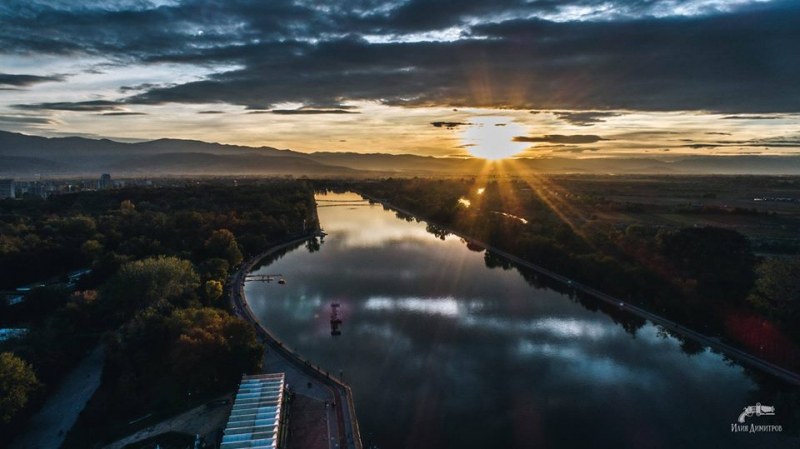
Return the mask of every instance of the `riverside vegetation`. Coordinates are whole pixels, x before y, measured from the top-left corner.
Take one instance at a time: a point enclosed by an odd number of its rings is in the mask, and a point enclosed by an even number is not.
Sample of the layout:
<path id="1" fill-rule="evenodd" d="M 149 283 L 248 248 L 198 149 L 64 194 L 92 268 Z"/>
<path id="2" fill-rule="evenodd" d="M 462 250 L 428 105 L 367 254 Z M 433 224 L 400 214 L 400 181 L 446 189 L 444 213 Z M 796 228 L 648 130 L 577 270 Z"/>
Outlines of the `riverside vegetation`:
<path id="1" fill-rule="evenodd" d="M 314 218 L 312 190 L 302 182 L 275 180 L 237 187 L 214 184 L 152 189 L 138 188 L 78 193 L 42 199 L 7 200 L 0 202 L 0 286 L 6 290 L 24 283 L 50 279 L 45 287 L 32 289 L 22 304 L 1 306 L 0 317 L 3 326 L 29 328 L 27 336 L 2 343 L 0 363 L 0 432 L 5 440 L 11 438 L 83 355 L 98 344 L 106 343 L 108 353 L 101 385 L 66 440 L 66 447 L 87 447 L 133 430 L 128 422 L 152 413 L 155 420 L 234 388 L 243 372 L 258 371 L 263 352 L 252 327 L 228 313 L 223 294 L 230 271 L 244 260 L 287 238 L 301 234 Z M 69 269 L 91 268 L 91 272 L 74 286 L 59 281 Z"/>

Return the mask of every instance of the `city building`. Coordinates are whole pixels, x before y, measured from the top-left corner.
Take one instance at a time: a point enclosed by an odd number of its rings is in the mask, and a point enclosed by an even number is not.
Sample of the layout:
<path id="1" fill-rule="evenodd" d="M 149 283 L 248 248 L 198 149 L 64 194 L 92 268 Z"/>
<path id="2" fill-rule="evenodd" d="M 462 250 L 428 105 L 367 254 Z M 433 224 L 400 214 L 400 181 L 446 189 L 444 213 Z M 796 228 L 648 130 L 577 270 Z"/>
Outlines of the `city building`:
<path id="1" fill-rule="evenodd" d="M 0 328 L 0 342 L 16 339 L 19 339 L 25 336 L 29 332 L 27 328 Z"/>
<path id="2" fill-rule="evenodd" d="M 13 179 L 0 179 L 0 199 L 15 198 L 15 183 Z"/>
<path id="3" fill-rule="evenodd" d="M 257 448 L 279 449 L 284 447 L 284 440 L 287 432 L 284 431 L 285 383 L 284 373 L 247 376 L 243 376 L 220 444 L 220 449 Z"/>
<path id="4" fill-rule="evenodd" d="M 109 189 L 113 187 L 111 176 L 112 175 L 105 173 L 107 174 L 102 174 L 99 181 L 98 188 L 102 190 L 105 189 Z"/>

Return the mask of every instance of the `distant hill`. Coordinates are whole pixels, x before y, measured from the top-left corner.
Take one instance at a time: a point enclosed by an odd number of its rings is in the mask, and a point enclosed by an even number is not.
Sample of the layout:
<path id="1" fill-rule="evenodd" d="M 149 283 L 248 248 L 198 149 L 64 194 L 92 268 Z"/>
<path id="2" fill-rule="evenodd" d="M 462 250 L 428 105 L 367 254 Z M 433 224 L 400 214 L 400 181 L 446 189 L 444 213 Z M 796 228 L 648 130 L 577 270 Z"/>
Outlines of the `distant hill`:
<path id="1" fill-rule="evenodd" d="M 164 153 L 137 157 L 121 161 L 110 166 L 109 170 L 115 173 L 148 174 L 166 175 L 171 174 L 189 174 L 193 175 L 214 174 L 239 174 L 254 175 L 261 174 L 284 175 L 309 175 L 334 176 L 355 175 L 359 172 L 350 168 L 327 165 L 301 157 L 289 156 L 274 156 L 262 154 L 238 154 L 224 155 L 208 153 L 186 152 L 182 153 Z"/>
<path id="2" fill-rule="evenodd" d="M 54 171 L 67 170 L 68 166 L 51 160 L 34 157 L 21 157 L 0 155 L 0 173 L 6 173 L 11 174 L 15 173 L 40 172 L 49 172 Z"/>
<path id="3" fill-rule="evenodd" d="M 358 172 L 351 168 L 329 165 L 315 161 L 298 152 L 265 147 L 257 148 L 189 140 L 165 139 L 135 143 L 124 143 L 105 139 L 97 140 L 78 137 L 47 138 L 0 131 L 0 173 L 4 176 L 21 176 L 37 174 L 56 176 L 94 176 L 102 172 L 111 172 L 117 175 L 148 175 L 215 174 L 284 175 L 352 176 Z"/>
<path id="4" fill-rule="evenodd" d="M 178 139 L 163 139 L 134 143 L 126 143 L 105 139 L 96 140 L 78 137 L 48 138 L 0 131 L 0 176 L 22 177 L 37 174 L 48 176 L 94 176 L 102 172 L 112 172 L 115 176 L 170 175 L 301 175 L 338 177 L 389 176 L 471 175 L 480 172 L 486 162 L 473 158 L 443 158 L 409 155 L 322 152 L 306 153 L 269 147 L 251 147 Z M 520 175 L 529 172 L 607 174 L 763 174 L 800 175 L 800 156 L 744 156 L 599 157 L 585 158 L 550 157 L 518 159 L 512 164 Z"/>
<path id="5" fill-rule="evenodd" d="M 304 155 L 320 163 L 344 166 L 360 170 L 366 170 L 393 173 L 412 173 L 429 174 L 455 172 L 473 173 L 484 165 L 484 161 L 476 159 L 441 158 L 406 154 L 402 155 L 379 153 L 371 153 L 367 154 L 347 152 L 342 153 L 330 152 L 317 152 Z"/>

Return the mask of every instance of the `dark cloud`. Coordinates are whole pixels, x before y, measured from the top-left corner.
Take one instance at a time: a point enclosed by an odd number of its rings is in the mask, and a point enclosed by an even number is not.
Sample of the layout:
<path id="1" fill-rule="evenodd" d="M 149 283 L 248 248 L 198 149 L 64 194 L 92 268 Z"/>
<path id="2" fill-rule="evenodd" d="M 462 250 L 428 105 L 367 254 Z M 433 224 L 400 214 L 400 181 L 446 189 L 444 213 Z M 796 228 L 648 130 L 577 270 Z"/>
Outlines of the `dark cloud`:
<path id="1" fill-rule="evenodd" d="M 694 143 L 696 144 L 691 144 L 681 145 L 684 147 L 696 149 L 709 148 L 716 148 L 720 146 L 729 146 L 725 144 L 703 143 Z"/>
<path id="2" fill-rule="evenodd" d="M 0 115 L 0 123 L 21 124 L 32 124 L 36 125 L 43 124 L 53 124 L 56 122 L 50 118 L 46 117 L 34 116 L 22 116 L 4 115 Z"/>
<path id="3" fill-rule="evenodd" d="M 663 139 L 669 136 L 682 135 L 683 133 L 675 131 L 634 131 L 632 132 L 627 132 L 615 134 L 607 137 L 612 140 L 638 140 Z"/>
<path id="4" fill-rule="evenodd" d="M 280 102 L 299 101 L 308 104 L 331 103 L 349 100 L 376 100 L 395 105 L 435 105 L 531 108 L 610 109 L 764 111 L 800 110 L 800 84 L 794 82 L 794 70 L 800 70 L 800 57 L 787 43 L 800 41 L 799 13 L 793 10 L 783 15 L 760 13 L 745 17 L 709 17 L 675 20 L 648 19 L 629 22 L 552 23 L 539 20 L 519 20 L 474 27 L 473 33 L 490 36 L 491 40 L 374 44 L 350 36 L 317 43 L 281 42 L 206 51 L 207 60 L 218 60 L 221 56 L 244 64 L 243 68 L 218 74 L 209 79 L 167 88 L 153 89 L 130 100 L 143 103 L 220 101 L 264 108 Z"/>
<path id="5" fill-rule="evenodd" d="M 780 119 L 785 117 L 778 115 L 733 115 L 729 116 L 722 117 L 723 119 L 732 120 L 767 120 Z"/>
<path id="6" fill-rule="evenodd" d="M 699 10 L 698 15 L 659 17 L 666 11 L 677 10 L 674 0 L 496 0 L 351 0 L 321 6 L 310 0 L 256 2 L 240 0 L 222 1 L 186 0 L 155 7 L 139 1 L 122 1 L 100 7 L 95 3 L 9 0 L 0 13 L 0 46 L 6 53 L 102 56 L 122 64 L 166 62 L 228 67 L 202 80 L 175 85 L 127 87 L 127 102 L 141 104 L 221 102 L 268 110 L 281 103 L 299 102 L 317 110 L 352 100 L 369 100 L 395 105 L 483 106 L 565 110 L 698 110 L 753 114 L 800 111 L 800 83 L 796 83 L 800 57 L 795 48 L 800 39 L 800 2 L 786 0 L 723 6 L 695 0 L 681 0 L 681 5 Z M 571 123 L 588 126 L 610 116 L 595 112 L 561 117 Z M 604 11 L 602 20 L 569 20 L 569 10 Z M 447 31 L 448 41 L 429 37 Z"/>
<path id="7" fill-rule="evenodd" d="M 72 102 L 53 102 L 29 104 L 18 104 L 11 106 L 16 109 L 29 110 L 49 110 L 72 111 L 90 112 L 113 111 L 119 110 L 121 105 L 117 102 L 104 100 L 90 100 L 92 101 Z"/>
<path id="8" fill-rule="evenodd" d="M 558 118 L 571 124 L 579 126 L 590 126 L 599 123 L 605 122 L 605 119 L 611 117 L 616 117 L 622 115 L 621 113 L 615 112 L 586 111 L 576 112 L 572 112 L 554 111 L 553 113 Z"/>
<path id="9" fill-rule="evenodd" d="M 536 137 L 518 136 L 513 138 L 513 141 L 518 142 L 542 142 L 564 144 L 584 144 L 595 143 L 599 141 L 606 140 L 599 136 L 595 135 L 543 135 L 545 136 Z"/>
<path id="10" fill-rule="evenodd" d="M 161 87 L 165 87 L 163 85 L 152 83 L 143 83 L 138 85 L 130 86 L 121 86 L 118 90 L 123 93 L 139 92 Z"/>
<path id="11" fill-rule="evenodd" d="M 727 155 L 759 155 L 764 154 L 763 152 L 751 151 L 738 151 L 734 152 L 717 152 L 714 154 Z"/>
<path id="12" fill-rule="evenodd" d="M 49 82 L 57 82 L 64 81 L 66 77 L 63 75 L 58 75 L 42 76 L 22 74 L 14 74 L 0 73 L 0 86 L 27 87 L 38 83 Z"/>
<path id="13" fill-rule="evenodd" d="M 595 148 L 562 148 L 560 149 L 556 149 L 552 150 L 552 152 L 557 153 L 575 153 L 575 154 L 587 152 L 595 152 L 599 150 Z"/>
<path id="14" fill-rule="evenodd" d="M 731 147 L 753 147 L 776 148 L 795 148 L 800 147 L 800 139 L 788 138 L 770 138 L 740 141 L 724 141 L 688 144 L 680 146 L 697 149 L 706 148 Z"/>
<path id="15" fill-rule="evenodd" d="M 218 110 L 205 110 L 203 111 L 199 111 L 196 113 L 201 114 L 224 114 L 224 111 Z"/>
<path id="16" fill-rule="evenodd" d="M 142 112 L 124 111 L 120 111 L 118 112 L 107 112 L 99 114 L 97 115 L 106 116 L 130 116 L 143 115 L 147 115 L 149 114 Z"/>
<path id="17" fill-rule="evenodd" d="M 471 123 L 465 122 L 458 122 L 436 121 L 431 123 L 434 127 L 441 128 L 454 129 L 460 126 L 466 126 L 471 125 Z"/>
<path id="18" fill-rule="evenodd" d="M 299 109 L 277 109 L 268 111 L 269 113 L 283 115 L 296 115 L 309 114 L 313 115 L 318 114 L 357 114 L 360 112 L 343 109 L 311 109 L 301 108 Z"/>

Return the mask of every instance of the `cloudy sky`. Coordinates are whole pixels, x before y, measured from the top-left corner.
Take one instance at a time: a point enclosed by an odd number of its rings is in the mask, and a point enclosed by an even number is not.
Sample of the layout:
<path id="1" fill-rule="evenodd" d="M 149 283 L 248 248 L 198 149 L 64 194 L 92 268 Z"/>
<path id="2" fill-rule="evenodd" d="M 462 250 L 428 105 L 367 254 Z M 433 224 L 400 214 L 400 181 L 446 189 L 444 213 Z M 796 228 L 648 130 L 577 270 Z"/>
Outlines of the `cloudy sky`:
<path id="1" fill-rule="evenodd" d="M 405 152 L 443 156 L 488 155 L 563 156 L 697 154 L 795 154 L 800 148 L 800 0 L 341 0 L 326 2 L 307 0 L 4 0 L 0 5 L 0 129 L 46 136 L 75 135 L 137 140 L 173 137 L 314 151 Z"/>

